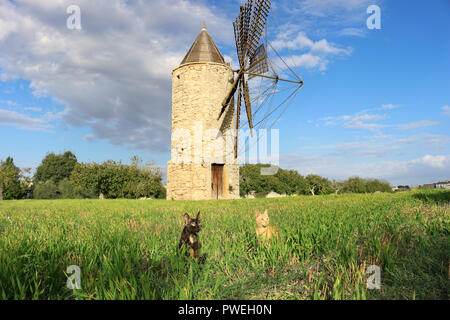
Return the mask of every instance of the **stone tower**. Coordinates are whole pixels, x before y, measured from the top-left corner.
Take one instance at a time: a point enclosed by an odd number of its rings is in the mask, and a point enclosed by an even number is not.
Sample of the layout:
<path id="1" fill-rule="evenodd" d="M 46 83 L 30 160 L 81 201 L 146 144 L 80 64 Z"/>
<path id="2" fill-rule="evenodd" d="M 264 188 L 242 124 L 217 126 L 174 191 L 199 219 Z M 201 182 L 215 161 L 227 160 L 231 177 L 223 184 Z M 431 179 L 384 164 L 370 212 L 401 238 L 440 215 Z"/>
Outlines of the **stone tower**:
<path id="1" fill-rule="evenodd" d="M 218 120 L 222 102 L 232 84 L 234 75 L 230 66 L 224 61 L 223 57 L 203 24 L 203 28 L 180 65 L 172 71 L 172 120 L 171 159 L 168 163 L 167 180 L 167 200 L 194 200 L 227 199 L 239 198 L 239 166 L 234 157 L 234 101 L 231 101 L 226 113 Z"/>

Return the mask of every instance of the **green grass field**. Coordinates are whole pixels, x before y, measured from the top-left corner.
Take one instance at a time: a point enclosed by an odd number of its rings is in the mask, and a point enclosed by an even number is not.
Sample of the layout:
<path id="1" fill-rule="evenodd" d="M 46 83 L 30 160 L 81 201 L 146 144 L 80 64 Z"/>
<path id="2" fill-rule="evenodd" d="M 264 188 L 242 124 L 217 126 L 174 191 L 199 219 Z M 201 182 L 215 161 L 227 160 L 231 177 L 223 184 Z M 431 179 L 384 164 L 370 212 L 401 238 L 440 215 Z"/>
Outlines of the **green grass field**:
<path id="1" fill-rule="evenodd" d="M 0 299 L 449 299 L 450 291 L 449 269 L 450 253 L 450 191 L 416 191 L 396 194 L 307 196 L 285 198 L 223 201 L 179 202 L 159 200 L 104 200 L 6 201 L 0 202 Z M 204 266 L 188 260 L 177 252 L 177 245 L 183 225 L 182 212 L 196 213 L 198 209 L 202 212 L 203 228 L 200 234 L 201 253 L 207 253 L 208 257 Z M 254 227 L 254 210 L 269 209 L 271 223 L 279 229 L 280 239 L 272 244 L 271 249 L 257 245 Z M 381 266 L 381 290 L 366 289 L 366 268 L 370 265 Z M 68 265 L 78 265 L 81 269 L 81 289 L 73 292 L 66 287 Z"/>

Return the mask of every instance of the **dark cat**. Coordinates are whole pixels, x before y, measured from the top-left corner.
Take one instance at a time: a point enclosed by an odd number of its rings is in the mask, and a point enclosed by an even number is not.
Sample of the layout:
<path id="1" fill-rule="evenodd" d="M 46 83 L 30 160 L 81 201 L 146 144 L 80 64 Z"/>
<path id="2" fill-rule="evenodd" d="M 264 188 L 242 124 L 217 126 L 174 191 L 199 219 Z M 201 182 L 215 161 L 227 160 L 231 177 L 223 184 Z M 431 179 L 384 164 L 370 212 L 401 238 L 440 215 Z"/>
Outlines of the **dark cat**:
<path id="1" fill-rule="evenodd" d="M 183 216 L 185 222 L 185 226 L 182 232 L 179 243 L 180 250 L 184 244 L 186 247 L 186 255 L 199 260 L 199 262 L 203 263 L 207 255 L 204 255 L 199 259 L 199 247 L 198 234 L 201 230 L 200 211 L 199 211 L 195 219 L 191 218 L 187 212 Z"/>

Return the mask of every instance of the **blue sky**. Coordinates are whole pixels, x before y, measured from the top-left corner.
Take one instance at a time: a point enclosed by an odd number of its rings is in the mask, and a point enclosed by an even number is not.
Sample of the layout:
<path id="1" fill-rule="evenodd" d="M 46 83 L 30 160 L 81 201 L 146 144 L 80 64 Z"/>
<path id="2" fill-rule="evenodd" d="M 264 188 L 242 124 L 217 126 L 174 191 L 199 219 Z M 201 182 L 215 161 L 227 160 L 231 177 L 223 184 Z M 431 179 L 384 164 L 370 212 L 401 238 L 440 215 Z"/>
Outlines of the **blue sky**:
<path id="1" fill-rule="evenodd" d="M 178 65 L 200 30 L 202 21 L 206 21 L 210 34 L 227 60 L 233 57 L 233 36 L 231 24 L 237 14 L 240 1 L 190 1 L 184 0 L 156 1 L 62 1 L 0 0 L 0 136 L 0 160 L 11 155 L 19 166 L 35 168 L 47 152 L 73 151 L 80 161 L 122 160 L 126 164 L 135 153 L 164 167 L 170 157 L 170 106 L 171 70 Z M 283 55 L 292 54 L 296 66 L 305 83 L 294 102 L 275 126 L 280 129 L 280 167 L 297 169 L 302 174 L 316 173 L 334 179 L 343 179 L 354 175 L 385 179 L 394 184 L 422 184 L 450 178 L 450 58 L 450 3 L 446 1 L 311 0 L 287 1 L 273 1 L 270 36 Z M 71 4 L 80 5 L 82 15 L 82 31 L 66 29 L 66 8 Z M 366 27 L 367 7 L 376 3 L 381 9 L 381 30 L 370 30 Z M 278 22 L 280 29 L 273 27 Z"/>

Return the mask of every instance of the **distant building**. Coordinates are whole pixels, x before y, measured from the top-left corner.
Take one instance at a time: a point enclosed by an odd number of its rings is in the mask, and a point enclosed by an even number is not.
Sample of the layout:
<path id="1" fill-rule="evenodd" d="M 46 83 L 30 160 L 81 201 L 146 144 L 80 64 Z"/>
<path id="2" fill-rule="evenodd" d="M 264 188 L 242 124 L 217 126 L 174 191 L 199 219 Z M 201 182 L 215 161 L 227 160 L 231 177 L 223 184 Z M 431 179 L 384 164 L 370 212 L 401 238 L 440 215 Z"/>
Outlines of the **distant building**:
<path id="1" fill-rule="evenodd" d="M 421 186 L 422 188 L 433 189 L 450 189 L 450 180 L 448 180 L 444 181 L 435 183 L 427 184 Z"/>
<path id="2" fill-rule="evenodd" d="M 450 180 L 445 181 L 436 183 L 436 188 L 441 189 L 450 189 Z"/>

